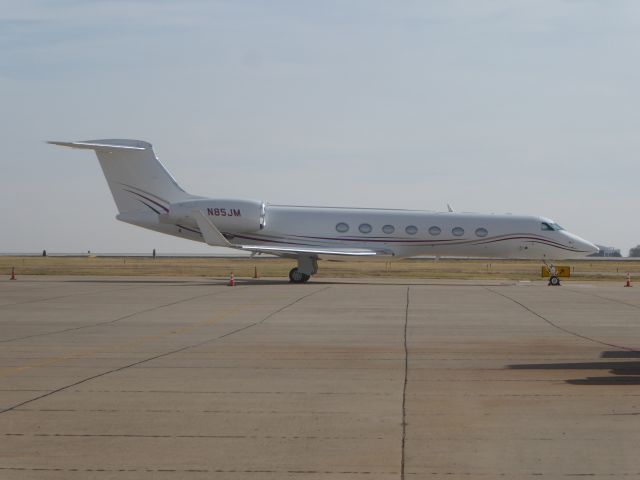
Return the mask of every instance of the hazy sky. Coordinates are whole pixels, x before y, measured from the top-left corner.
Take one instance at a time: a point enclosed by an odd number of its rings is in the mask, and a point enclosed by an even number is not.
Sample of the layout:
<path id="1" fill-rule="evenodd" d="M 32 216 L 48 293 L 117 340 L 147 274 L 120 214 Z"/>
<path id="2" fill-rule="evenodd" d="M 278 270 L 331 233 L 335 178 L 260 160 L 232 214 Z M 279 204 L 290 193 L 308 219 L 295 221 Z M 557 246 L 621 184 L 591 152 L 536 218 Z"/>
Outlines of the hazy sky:
<path id="1" fill-rule="evenodd" d="M 0 0 L 0 197 L 1 205 L 0 252 L 77 252 L 89 250 L 97 252 L 211 252 L 204 245 L 147 231 L 115 220 L 116 210 L 94 153 L 47 146 L 43 141 L 133 137 L 151 142 L 161 160 L 186 191 L 207 196 L 250 197 L 276 203 L 432 209 L 443 211 L 450 202 L 457 210 L 545 215 L 593 242 L 627 250 L 640 242 L 639 200 L 640 102 L 640 3 L 636 1 L 426 1 L 326 0 L 140 1 Z"/>

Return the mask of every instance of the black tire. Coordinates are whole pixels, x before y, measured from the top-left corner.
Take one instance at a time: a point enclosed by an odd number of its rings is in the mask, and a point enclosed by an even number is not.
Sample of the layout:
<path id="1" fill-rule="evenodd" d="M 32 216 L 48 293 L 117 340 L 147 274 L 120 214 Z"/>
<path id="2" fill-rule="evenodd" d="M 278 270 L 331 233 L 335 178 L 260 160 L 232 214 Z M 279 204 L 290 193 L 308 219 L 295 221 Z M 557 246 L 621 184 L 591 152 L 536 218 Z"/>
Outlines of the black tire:
<path id="1" fill-rule="evenodd" d="M 289 274 L 289 278 L 291 283 L 304 283 L 308 281 L 310 277 L 310 276 L 301 272 L 296 268 L 294 268 L 290 270 Z"/>
<path id="2" fill-rule="evenodd" d="M 549 280 L 549 285 L 554 286 L 559 286 L 560 284 L 560 282 L 559 277 L 555 276 L 551 276 Z"/>

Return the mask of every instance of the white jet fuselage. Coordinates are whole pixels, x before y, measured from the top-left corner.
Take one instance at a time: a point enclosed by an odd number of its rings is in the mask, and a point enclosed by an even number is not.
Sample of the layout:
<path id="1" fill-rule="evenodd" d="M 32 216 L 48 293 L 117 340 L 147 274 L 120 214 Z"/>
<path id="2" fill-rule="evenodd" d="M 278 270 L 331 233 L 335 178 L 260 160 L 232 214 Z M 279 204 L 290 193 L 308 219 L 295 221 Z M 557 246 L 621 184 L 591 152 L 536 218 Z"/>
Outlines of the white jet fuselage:
<path id="1" fill-rule="evenodd" d="M 585 255 L 597 251 L 592 244 L 563 230 L 542 230 L 542 225 L 556 225 L 551 221 L 545 218 L 508 215 L 493 215 L 447 212 L 436 212 L 392 210 L 297 207 L 275 205 L 266 207 L 265 228 L 250 239 L 254 241 L 275 242 L 287 242 L 293 244 L 312 244 L 326 246 L 344 246 L 391 251 L 395 257 L 408 257 L 422 255 L 539 258 L 567 258 Z M 340 232 L 336 229 L 339 224 L 348 226 L 348 231 Z"/>
<path id="2" fill-rule="evenodd" d="M 181 188 L 157 158 L 150 143 L 138 140 L 109 139 L 78 142 L 49 142 L 58 145 L 95 151 L 118 209 L 118 220 L 156 231 L 206 243 L 212 246 L 228 247 L 256 253 L 267 253 L 297 259 L 299 264 L 289 274 L 291 282 L 305 282 L 318 271 L 317 259 L 352 260 L 361 258 L 387 260 L 423 255 L 547 259 L 559 259 L 584 256 L 599 251 L 595 245 L 568 232 L 549 219 L 533 216 L 471 214 L 452 212 L 441 213 L 429 211 L 272 205 L 253 200 L 208 198 L 190 194 Z"/>
<path id="3" fill-rule="evenodd" d="M 379 252 L 381 257 L 388 256 L 402 258 L 422 255 L 551 259 L 580 257 L 598 251 L 593 244 L 564 230 L 551 220 L 543 217 L 528 216 L 406 210 L 269 205 L 261 202 L 227 199 L 203 199 L 182 203 L 173 210 L 168 206 L 170 219 L 173 211 L 180 211 L 167 226 L 171 231 L 164 232 L 203 242 L 197 222 L 191 215 L 192 210 L 199 210 L 211 220 L 233 246 L 278 247 L 294 249 L 298 247 L 345 248 L 364 249 Z M 336 259 L 337 255 L 319 254 L 320 259 Z"/>

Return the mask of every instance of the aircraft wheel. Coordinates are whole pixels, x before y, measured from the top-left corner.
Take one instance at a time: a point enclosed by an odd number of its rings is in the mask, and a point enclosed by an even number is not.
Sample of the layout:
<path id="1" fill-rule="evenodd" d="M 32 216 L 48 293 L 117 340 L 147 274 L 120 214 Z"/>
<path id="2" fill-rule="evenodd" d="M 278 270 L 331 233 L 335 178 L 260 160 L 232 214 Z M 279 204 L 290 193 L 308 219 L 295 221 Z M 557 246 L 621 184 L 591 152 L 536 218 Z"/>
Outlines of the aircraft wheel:
<path id="1" fill-rule="evenodd" d="M 549 278 L 549 285 L 554 286 L 559 286 L 560 284 L 560 282 L 559 277 L 554 275 Z"/>
<path id="2" fill-rule="evenodd" d="M 310 277 L 310 276 L 299 271 L 298 268 L 293 268 L 289 273 L 290 282 L 293 283 L 304 283 L 308 281 Z"/>

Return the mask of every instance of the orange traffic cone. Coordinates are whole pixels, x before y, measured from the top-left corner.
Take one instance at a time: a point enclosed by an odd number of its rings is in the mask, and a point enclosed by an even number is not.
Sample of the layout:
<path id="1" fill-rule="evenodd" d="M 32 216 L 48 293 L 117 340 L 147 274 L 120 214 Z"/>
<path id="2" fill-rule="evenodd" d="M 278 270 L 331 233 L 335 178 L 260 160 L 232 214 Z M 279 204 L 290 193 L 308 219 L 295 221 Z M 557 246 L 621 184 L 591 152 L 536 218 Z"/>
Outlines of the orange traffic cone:
<path id="1" fill-rule="evenodd" d="M 233 272 L 231 272 L 230 277 L 228 284 L 228 286 L 235 286 L 235 280 Z"/>
<path id="2" fill-rule="evenodd" d="M 16 280 L 15 271 L 15 267 L 12 267 L 11 275 L 10 280 Z"/>
<path id="3" fill-rule="evenodd" d="M 632 287 L 631 282 L 631 276 L 629 271 L 627 274 L 627 278 L 624 286 L 627 287 Z"/>

